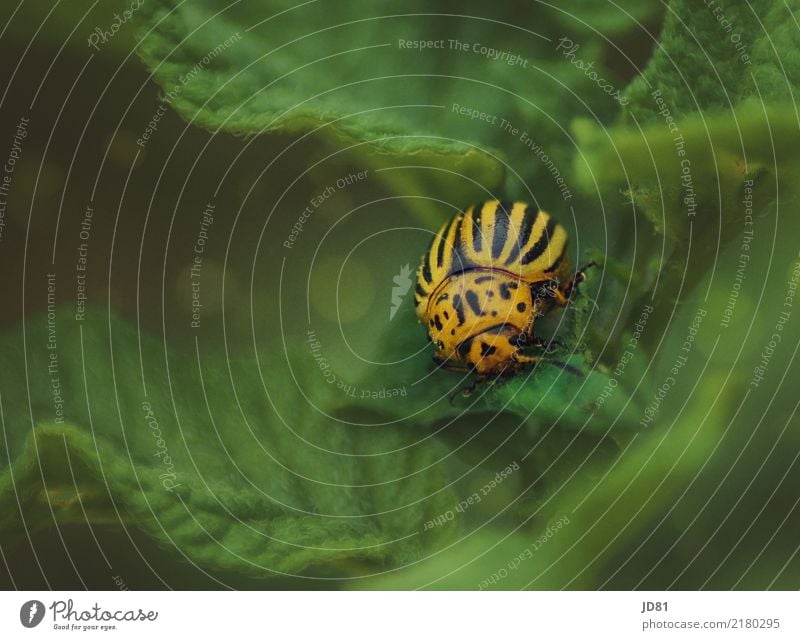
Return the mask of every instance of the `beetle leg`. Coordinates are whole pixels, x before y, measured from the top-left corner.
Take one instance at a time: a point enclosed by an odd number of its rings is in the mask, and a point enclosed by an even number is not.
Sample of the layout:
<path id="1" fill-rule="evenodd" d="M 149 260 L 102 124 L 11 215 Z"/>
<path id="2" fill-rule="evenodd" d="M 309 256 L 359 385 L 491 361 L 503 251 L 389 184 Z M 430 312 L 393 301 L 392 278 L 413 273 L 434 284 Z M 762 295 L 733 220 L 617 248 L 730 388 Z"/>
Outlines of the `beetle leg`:
<path id="1" fill-rule="evenodd" d="M 514 360 L 522 364 L 531 364 L 539 362 L 545 362 L 548 360 L 541 356 L 532 356 L 524 354 L 518 352 L 514 356 Z"/>
<path id="2" fill-rule="evenodd" d="M 556 304 L 560 306 L 565 306 L 569 299 L 569 295 L 556 286 L 548 289 Z M 574 286 L 571 284 L 567 287 L 570 292 Z"/>
<path id="3" fill-rule="evenodd" d="M 554 302 L 560 306 L 566 305 L 568 298 L 562 290 L 558 279 L 550 279 L 532 285 L 532 292 L 534 299 L 540 303 L 539 308 L 545 310 L 547 306 L 542 307 L 542 302 L 546 305 L 550 302 Z M 538 314 L 543 316 L 543 310 Z"/>
<path id="4" fill-rule="evenodd" d="M 577 368 L 567 363 L 541 356 L 531 356 L 524 354 L 517 353 L 514 359 L 518 362 L 524 364 L 544 363 L 556 366 L 576 376 L 582 377 L 583 373 Z"/>
<path id="5" fill-rule="evenodd" d="M 556 339 L 551 339 L 547 340 L 536 336 L 532 341 L 531 346 L 543 349 L 548 354 L 552 353 L 559 349 L 566 350 L 564 343 Z"/>

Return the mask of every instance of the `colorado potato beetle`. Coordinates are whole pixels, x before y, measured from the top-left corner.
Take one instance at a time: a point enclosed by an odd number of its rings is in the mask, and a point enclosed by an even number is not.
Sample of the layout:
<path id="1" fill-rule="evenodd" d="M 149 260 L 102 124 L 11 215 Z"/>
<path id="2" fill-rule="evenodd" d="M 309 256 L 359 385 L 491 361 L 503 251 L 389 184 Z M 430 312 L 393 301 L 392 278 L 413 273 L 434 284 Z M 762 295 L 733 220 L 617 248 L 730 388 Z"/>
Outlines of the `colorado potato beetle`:
<path id="1" fill-rule="evenodd" d="M 568 233 L 549 214 L 523 202 L 512 203 L 490 200 L 458 213 L 440 229 L 421 259 L 417 274 L 414 302 L 419 320 L 426 326 L 430 339 L 436 347 L 434 361 L 449 369 L 477 373 L 479 381 L 517 374 L 525 365 L 541 361 L 555 362 L 546 357 L 549 343 L 533 335 L 535 320 L 557 305 L 564 306 L 584 276 L 584 269 L 595 265 L 591 262 L 571 276 L 567 253 Z M 538 348 L 537 356 L 528 352 Z"/>

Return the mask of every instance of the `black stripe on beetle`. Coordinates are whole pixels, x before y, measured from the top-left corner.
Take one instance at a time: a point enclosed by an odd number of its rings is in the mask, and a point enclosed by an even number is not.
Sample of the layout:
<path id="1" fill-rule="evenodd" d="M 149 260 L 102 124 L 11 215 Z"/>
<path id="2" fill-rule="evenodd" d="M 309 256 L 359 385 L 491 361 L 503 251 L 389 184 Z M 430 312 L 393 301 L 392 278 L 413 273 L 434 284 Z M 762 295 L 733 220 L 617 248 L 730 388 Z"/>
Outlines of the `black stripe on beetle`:
<path id="1" fill-rule="evenodd" d="M 437 254 L 436 261 L 437 265 L 440 269 L 444 266 L 443 264 L 444 250 L 449 233 L 456 220 L 454 217 L 450 222 L 442 231 L 440 238 L 439 244 L 437 248 Z"/>
<path id="2" fill-rule="evenodd" d="M 432 278 L 430 262 L 430 250 L 424 254 L 422 272 L 423 277 L 427 284 L 432 284 Z"/>
<path id="3" fill-rule="evenodd" d="M 452 252 L 448 271 L 452 274 L 463 272 L 475 266 L 473 262 L 467 259 L 463 252 L 462 245 L 463 241 L 462 237 L 463 229 L 463 216 L 457 220 L 457 226 L 453 235 Z"/>
<path id="4" fill-rule="evenodd" d="M 501 254 L 508 238 L 510 221 L 510 210 L 513 204 L 499 202 L 495 214 L 495 219 L 492 242 L 492 259 L 497 260 Z"/>
<path id="5" fill-rule="evenodd" d="M 483 235 L 481 223 L 481 214 L 484 204 L 480 204 L 473 208 L 472 217 L 473 221 L 472 232 L 472 242 L 474 250 L 476 253 L 480 254 L 482 247 L 482 235 Z"/>
<path id="6" fill-rule="evenodd" d="M 514 263 L 523 247 L 526 246 L 529 241 L 532 228 L 540 216 L 540 210 L 533 210 L 531 206 L 526 206 L 522 220 L 517 231 L 517 239 L 514 244 L 506 264 L 510 265 Z"/>
<path id="7" fill-rule="evenodd" d="M 552 217 L 548 222 L 541 236 L 534 245 L 520 260 L 520 264 L 528 264 L 541 256 L 549 244 L 557 225 L 556 221 Z"/>
<path id="8" fill-rule="evenodd" d="M 550 266 L 545 269 L 545 273 L 551 273 L 557 270 L 557 269 L 563 261 L 566 255 L 567 251 L 567 244 L 565 242 L 561 252 L 559 255 Z"/>

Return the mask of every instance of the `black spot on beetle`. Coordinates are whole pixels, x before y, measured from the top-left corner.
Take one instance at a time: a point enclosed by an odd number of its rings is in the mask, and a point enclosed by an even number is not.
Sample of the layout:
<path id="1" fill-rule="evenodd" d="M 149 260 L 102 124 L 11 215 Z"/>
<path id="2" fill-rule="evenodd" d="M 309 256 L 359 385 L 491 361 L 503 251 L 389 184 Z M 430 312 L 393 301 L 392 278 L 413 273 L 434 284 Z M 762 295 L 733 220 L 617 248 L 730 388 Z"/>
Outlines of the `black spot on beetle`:
<path id="1" fill-rule="evenodd" d="M 444 309 L 443 314 L 446 320 L 449 320 L 450 317 L 448 311 Z"/>
<path id="2" fill-rule="evenodd" d="M 524 312 L 526 309 L 526 304 L 523 302 L 521 302 L 517 304 L 517 308 L 516 306 L 518 312 Z"/>
<path id="3" fill-rule="evenodd" d="M 434 318 L 434 322 L 436 327 L 438 331 L 442 331 L 443 326 L 440 319 L 438 315 L 437 314 Z"/>

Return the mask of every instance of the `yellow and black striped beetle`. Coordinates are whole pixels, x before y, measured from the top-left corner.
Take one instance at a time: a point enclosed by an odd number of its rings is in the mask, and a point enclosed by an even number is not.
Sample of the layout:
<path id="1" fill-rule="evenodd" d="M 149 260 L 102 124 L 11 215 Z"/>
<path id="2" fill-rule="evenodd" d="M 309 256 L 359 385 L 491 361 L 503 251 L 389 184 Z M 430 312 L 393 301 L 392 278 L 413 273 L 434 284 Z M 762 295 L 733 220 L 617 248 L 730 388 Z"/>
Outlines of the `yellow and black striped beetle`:
<path id="1" fill-rule="evenodd" d="M 570 368 L 546 357 L 552 343 L 533 336 L 534 321 L 556 305 L 564 306 L 577 286 L 584 278 L 584 270 L 595 263 L 588 263 L 571 276 L 567 253 L 568 233 L 549 214 L 522 202 L 508 203 L 491 199 L 457 214 L 441 228 L 422 257 L 417 274 L 414 302 L 419 319 L 426 326 L 430 339 L 437 348 L 433 361 L 449 369 L 477 373 L 476 384 L 486 379 L 517 374 L 526 364 L 544 361 Z M 523 351 L 534 348 L 545 355 L 532 355 Z M 474 384 L 465 389 L 465 396 L 474 388 Z"/>

